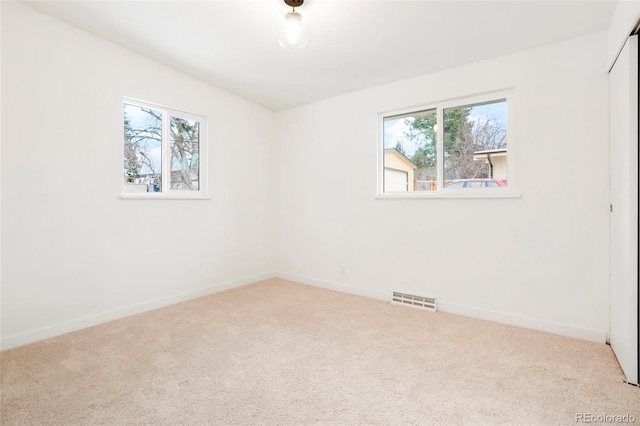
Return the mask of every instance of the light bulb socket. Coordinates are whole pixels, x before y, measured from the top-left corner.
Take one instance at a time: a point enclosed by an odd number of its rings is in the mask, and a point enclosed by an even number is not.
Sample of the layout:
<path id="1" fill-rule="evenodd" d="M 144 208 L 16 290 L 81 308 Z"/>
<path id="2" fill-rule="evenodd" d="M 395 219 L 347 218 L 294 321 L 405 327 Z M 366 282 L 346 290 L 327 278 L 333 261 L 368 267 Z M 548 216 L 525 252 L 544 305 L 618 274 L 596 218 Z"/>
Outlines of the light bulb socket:
<path id="1" fill-rule="evenodd" d="M 302 5 L 304 2 L 304 0 L 284 0 L 285 3 L 290 6 L 294 8 L 302 6 Z"/>

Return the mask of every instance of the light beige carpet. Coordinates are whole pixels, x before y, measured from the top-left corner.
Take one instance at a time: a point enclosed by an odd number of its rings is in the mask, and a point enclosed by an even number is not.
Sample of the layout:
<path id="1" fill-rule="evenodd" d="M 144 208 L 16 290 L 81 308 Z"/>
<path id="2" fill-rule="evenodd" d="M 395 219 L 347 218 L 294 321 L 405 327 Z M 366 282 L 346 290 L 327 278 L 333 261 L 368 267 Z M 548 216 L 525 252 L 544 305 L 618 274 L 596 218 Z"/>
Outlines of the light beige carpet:
<path id="1" fill-rule="evenodd" d="M 2 425 L 94 425 L 98 424 L 199 425 L 257 424 L 272 425 L 452 424 L 469 425 L 533 425 L 576 424 L 576 413 L 635 416 L 640 424 L 640 389 L 624 383 L 621 371 L 609 346 L 443 313 L 432 313 L 280 280 L 273 279 L 31 344 L 1 353 Z"/>

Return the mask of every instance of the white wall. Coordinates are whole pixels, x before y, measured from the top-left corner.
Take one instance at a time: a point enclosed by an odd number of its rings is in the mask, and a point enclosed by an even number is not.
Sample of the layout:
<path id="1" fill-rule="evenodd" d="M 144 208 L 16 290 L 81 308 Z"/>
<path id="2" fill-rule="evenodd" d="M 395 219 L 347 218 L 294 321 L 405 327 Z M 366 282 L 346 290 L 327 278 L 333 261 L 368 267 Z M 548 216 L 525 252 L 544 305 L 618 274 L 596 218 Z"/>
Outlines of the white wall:
<path id="1" fill-rule="evenodd" d="M 10 347 L 220 289 L 261 279 L 273 271 L 271 253 L 273 216 L 272 169 L 274 117 L 271 112 L 16 3 L 2 1 L 2 346 Z M 209 132 L 209 190 L 212 200 L 120 200 L 122 181 L 122 103 L 124 95 L 208 116 Z"/>
<path id="2" fill-rule="evenodd" d="M 2 275 L 2 245 L 1 241 L 2 229 L 2 180 L 1 178 L 2 174 L 0 169 L 0 349 L 1 347 L 1 341 L 2 319 Z M 2 148 L 2 118 L 2 102 L 0 102 L 0 166 L 2 163 L 2 154 L 1 156 Z M 2 56 L 0 53 L 0 82 L 2 82 Z M 2 7 L 0 7 L 0 26 L 2 21 Z M 0 31 L 0 46 L 2 46 L 2 31 Z M 0 99 L 2 98 L 2 84 L 0 83 Z"/>
<path id="3" fill-rule="evenodd" d="M 276 271 L 291 279 L 386 299 L 393 290 L 438 297 L 443 309 L 603 342 L 608 323 L 608 79 L 602 65 L 607 55 L 607 34 L 599 34 L 370 89 L 296 108 L 274 115 L 266 110 L 13 2 L 2 2 L 2 129 L 2 254 L 2 345 L 3 349 L 231 286 L 258 280 Z M 522 195 L 519 199 L 376 199 L 377 113 L 513 86 L 509 163 L 517 175 L 511 182 Z M 122 99 L 125 95 L 209 116 L 210 201 L 121 200 Z M 187 254 L 163 251 L 165 246 L 195 248 Z"/>
<path id="4" fill-rule="evenodd" d="M 369 89 L 281 112 L 277 115 L 281 136 L 278 147 L 279 199 L 279 256 L 277 264 L 280 275 L 313 284 L 386 299 L 393 290 L 439 298 L 442 309 L 597 341 L 605 341 L 608 324 L 608 80 L 603 64 L 607 54 L 607 33 L 598 34 Z M 400 109 L 509 87 L 513 88 L 509 160 L 516 178 L 509 182 L 522 196 L 514 199 L 376 199 L 377 113 Z M 337 148 L 345 155 L 334 155 Z"/>

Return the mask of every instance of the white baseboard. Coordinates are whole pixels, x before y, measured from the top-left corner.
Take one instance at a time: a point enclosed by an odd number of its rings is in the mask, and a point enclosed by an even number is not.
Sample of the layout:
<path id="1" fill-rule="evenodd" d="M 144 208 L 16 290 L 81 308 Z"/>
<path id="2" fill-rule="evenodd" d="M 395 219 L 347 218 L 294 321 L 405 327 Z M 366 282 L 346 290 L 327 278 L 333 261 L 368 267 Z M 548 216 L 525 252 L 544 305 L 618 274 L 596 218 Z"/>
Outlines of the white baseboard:
<path id="1" fill-rule="evenodd" d="M 86 328 L 94 326 L 118 319 L 160 308 L 174 304 L 194 299 L 215 293 L 275 277 L 273 273 L 263 273 L 217 284 L 207 287 L 149 301 L 94 315 L 68 321 L 1 338 L 0 349 L 4 350 L 16 347 Z"/>
<path id="2" fill-rule="evenodd" d="M 507 313 L 460 305 L 444 302 L 439 298 L 438 303 L 438 310 L 444 312 L 521 327 L 599 343 L 606 343 L 607 335 L 606 331 L 593 330 L 565 324 Z M 278 272 L 274 276 L 284 279 L 300 283 L 337 291 L 390 302 L 392 298 L 392 291 L 387 292 L 314 279 L 285 273 Z"/>
<path id="3" fill-rule="evenodd" d="M 383 301 L 391 301 L 392 292 L 387 292 L 342 284 L 305 277 L 284 273 L 277 272 L 279 273 L 275 273 L 275 277 L 299 283 L 350 294 L 357 295 Z"/>
<path id="4" fill-rule="evenodd" d="M 516 326 L 555 334 L 600 343 L 606 343 L 606 331 L 593 330 L 570 325 L 507 313 L 465 306 L 438 301 L 438 310 L 445 312 Z"/>
<path id="5" fill-rule="evenodd" d="M 285 273 L 263 273 L 231 281 L 138 304 L 49 326 L 5 337 L 0 340 L 0 348 L 4 350 L 20 346 L 111 321 L 219 292 L 276 277 L 299 283 L 383 301 L 391 302 L 392 292 L 388 292 L 321 280 Z M 600 343 L 606 343 L 607 336 L 605 331 L 592 330 L 565 324 L 532 318 L 513 314 L 453 304 L 438 300 L 438 310 L 450 313 L 512 325 Z"/>

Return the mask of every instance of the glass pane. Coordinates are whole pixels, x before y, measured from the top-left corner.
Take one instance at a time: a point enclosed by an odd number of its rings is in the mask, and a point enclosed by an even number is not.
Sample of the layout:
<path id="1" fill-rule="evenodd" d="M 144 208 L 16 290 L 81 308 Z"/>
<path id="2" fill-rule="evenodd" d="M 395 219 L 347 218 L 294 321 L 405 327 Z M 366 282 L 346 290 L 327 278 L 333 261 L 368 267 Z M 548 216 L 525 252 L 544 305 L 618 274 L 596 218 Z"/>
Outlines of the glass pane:
<path id="1" fill-rule="evenodd" d="M 162 113 L 156 110 L 124 103 L 124 192 L 161 192 L 162 184 Z"/>
<path id="2" fill-rule="evenodd" d="M 200 122 L 175 117 L 171 117 L 170 124 L 171 173 L 170 186 L 171 190 L 184 190 L 195 191 L 199 190 L 199 136 Z"/>
<path id="3" fill-rule="evenodd" d="M 444 186 L 448 188 L 459 187 L 470 188 L 500 186 L 506 186 L 507 174 L 506 100 L 499 100 L 491 102 L 444 109 L 443 157 L 444 161 Z M 461 185 L 455 183 L 463 181 L 467 184 Z"/>
<path id="4" fill-rule="evenodd" d="M 383 119 L 384 177 L 384 192 L 401 192 L 432 191 L 436 190 L 436 110 L 432 109 L 413 113 L 387 117 Z"/>

